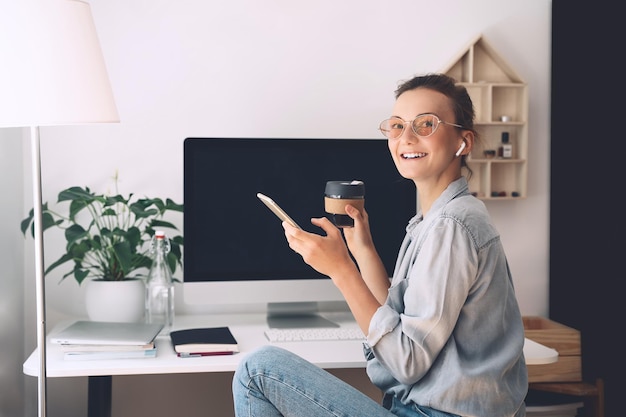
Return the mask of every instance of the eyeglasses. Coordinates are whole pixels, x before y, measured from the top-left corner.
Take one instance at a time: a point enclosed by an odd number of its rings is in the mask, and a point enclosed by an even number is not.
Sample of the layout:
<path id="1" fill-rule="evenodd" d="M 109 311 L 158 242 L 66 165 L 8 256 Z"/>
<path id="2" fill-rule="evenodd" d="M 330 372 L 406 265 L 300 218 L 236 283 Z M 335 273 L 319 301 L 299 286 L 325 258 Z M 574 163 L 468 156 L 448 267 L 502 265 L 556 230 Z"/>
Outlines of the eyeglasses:
<path id="1" fill-rule="evenodd" d="M 464 129 L 464 127 L 460 125 L 443 121 L 437 116 L 433 114 L 422 114 L 417 116 L 411 121 L 404 120 L 398 117 L 393 117 L 380 123 L 379 128 L 383 135 L 389 139 L 398 139 L 403 133 L 406 123 L 410 123 L 413 132 L 420 138 L 426 138 L 434 134 L 440 124 L 445 124 Z"/>

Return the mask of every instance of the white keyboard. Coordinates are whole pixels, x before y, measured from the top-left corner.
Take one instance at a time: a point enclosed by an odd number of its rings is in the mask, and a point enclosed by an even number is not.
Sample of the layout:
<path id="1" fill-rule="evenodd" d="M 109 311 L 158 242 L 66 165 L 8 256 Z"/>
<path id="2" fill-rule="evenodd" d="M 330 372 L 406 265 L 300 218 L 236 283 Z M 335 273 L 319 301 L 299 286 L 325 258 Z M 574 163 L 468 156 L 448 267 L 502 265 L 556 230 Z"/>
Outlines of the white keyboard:
<path id="1" fill-rule="evenodd" d="M 336 328 L 273 328 L 265 330 L 265 335 L 270 342 L 283 342 L 306 341 L 317 341 L 366 340 L 363 333 L 358 327 L 338 327 Z"/>

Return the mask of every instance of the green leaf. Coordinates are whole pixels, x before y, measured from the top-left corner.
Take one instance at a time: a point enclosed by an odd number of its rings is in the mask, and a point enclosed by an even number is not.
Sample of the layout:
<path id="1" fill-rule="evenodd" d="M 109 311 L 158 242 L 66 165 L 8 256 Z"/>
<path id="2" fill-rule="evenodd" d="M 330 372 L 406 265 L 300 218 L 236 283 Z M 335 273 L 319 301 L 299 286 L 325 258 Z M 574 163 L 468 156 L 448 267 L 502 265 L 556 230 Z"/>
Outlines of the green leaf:
<path id="1" fill-rule="evenodd" d="M 87 232 L 81 225 L 77 224 L 73 224 L 65 230 L 65 237 L 67 241 L 68 245 L 78 241 L 88 236 Z"/>
<path id="2" fill-rule="evenodd" d="M 83 269 L 77 268 L 74 271 L 73 270 L 76 281 L 79 283 L 77 284 L 81 284 L 85 278 L 89 275 L 89 271 Z"/>
<path id="3" fill-rule="evenodd" d="M 112 239 L 113 237 L 113 232 L 107 228 L 105 227 L 104 227 L 100 229 L 100 235 L 105 239 Z"/>
<path id="4" fill-rule="evenodd" d="M 175 211 L 183 213 L 184 211 L 184 206 L 185 205 L 176 203 L 172 200 L 168 198 L 166 200 L 166 204 L 165 208 L 166 210 Z"/>
<path id="5" fill-rule="evenodd" d="M 54 217 L 48 212 L 48 208 L 47 203 L 42 205 L 42 211 L 43 231 L 44 231 L 52 227 L 57 226 L 62 223 L 63 219 L 55 220 Z M 22 220 L 20 224 L 20 229 L 25 237 L 29 227 L 31 230 L 31 237 L 34 237 L 34 209 L 30 209 L 28 217 Z"/>
<path id="6" fill-rule="evenodd" d="M 127 205 L 132 194 L 130 194 L 129 199 L 125 199 L 124 197 L 120 195 L 110 196 L 103 199 L 102 201 L 105 207 L 112 206 L 114 206 L 118 204 Z"/>
<path id="7" fill-rule="evenodd" d="M 114 217 L 118 215 L 118 211 L 117 213 L 114 208 L 109 207 L 105 209 L 104 209 L 101 214 L 103 216 L 114 216 Z"/>
<path id="8" fill-rule="evenodd" d="M 87 204 L 93 201 L 95 197 L 93 193 L 90 192 L 89 188 L 85 187 L 84 189 L 80 187 L 74 186 L 60 192 L 58 196 L 58 202 L 69 201 L 82 201 Z"/>
<path id="9" fill-rule="evenodd" d="M 167 228 L 175 230 L 179 230 L 178 229 L 174 224 L 170 222 L 157 219 L 153 219 L 150 224 L 151 229 L 163 228 Z"/>
<path id="10" fill-rule="evenodd" d="M 147 218 L 159 214 L 158 210 L 154 208 L 148 208 L 151 206 L 138 202 L 137 203 L 131 204 L 130 207 L 131 212 L 138 218 Z"/>
<path id="11" fill-rule="evenodd" d="M 67 252 L 72 258 L 75 262 L 80 263 L 84 259 L 86 254 L 93 250 L 92 241 L 86 240 L 77 242 L 69 243 L 66 248 Z"/>
<path id="12" fill-rule="evenodd" d="M 66 253 L 46 268 L 44 273 L 47 274 L 59 266 L 69 261 L 73 261 L 73 257 L 71 253 Z"/>
<path id="13" fill-rule="evenodd" d="M 145 268 L 149 269 L 151 266 L 153 261 L 152 257 L 142 254 L 136 254 L 134 258 L 134 264 L 136 268 Z"/>
<path id="14" fill-rule="evenodd" d="M 131 271 L 132 261 L 131 244 L 127 241 L 122 241 L 117 243 L 113 247 L 114 252 L 117 260 L 118 261 L 122 271 L 125 276 Z"/>
<path id="15" fill-rule="evenodd" d="M 166 259 L 166 261 L 169 267 L 173 274 L 176 271 L 178 263 L 179 263 L 179 259 L 176 254 L 175 254 L 171 251 L 167 254 Z"/>
<path id="16" fill-rule="evenodd" d="M 143 243 L 140 230 L 137 227 L 133 226 L 127 230 L 123 230 L 119 228 L 114 229 L 112 233 L 115 236 L 119 237 L 123 240 L 127 241 L 129 248 L 129 253 L 135 253 L 138 247 Z"/>
<path id="17" fill-rule="evenodd" d="M 28 230 L 30 225 L 33 220 L 34 215 L 34 211 L 32 208 L 29 213 L 28 217 L 27 217 L 21 221 L 20 225 L 20 229 L 23 235 L 26 235 L 27 230 Z M 32 233 L 33 233 L 34 236 L 34 230 Z"/>
<path id="18" fill-rule="evenodd" d="M 183 236 L 178 235 L 171 238 L 170 240 L 178 245 L 183 246 L 184 244 L 184 240 Z"/>
<path id="19" fill-rule="evenodd" d="M 95 251 L 100 251 L 102 248 L 102 240 L 100 236 L 96 235 L 97 236 L 94 236 L 90 242 L 91 244 L 92 249 Z"/>

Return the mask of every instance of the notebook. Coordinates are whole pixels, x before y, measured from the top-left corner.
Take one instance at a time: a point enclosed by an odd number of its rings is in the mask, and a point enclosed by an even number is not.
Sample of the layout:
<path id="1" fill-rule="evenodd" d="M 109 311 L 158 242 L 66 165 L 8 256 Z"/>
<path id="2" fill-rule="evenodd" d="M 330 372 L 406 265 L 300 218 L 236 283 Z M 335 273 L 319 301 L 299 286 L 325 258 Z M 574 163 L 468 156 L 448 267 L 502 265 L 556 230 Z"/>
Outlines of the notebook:
<path id="1" fill-rule="evenodd" d="M 238 344 L 236 340 L 228 327 L 214 327 L 210 328 L 197 328 L 172 331 L 170 335 L 173 347 L 179 357 L 188 357 L 233 354 L 239 351 Z"/>
<path id="2" fill-rule="evenodd" d="M 163 328 L 163 324 L 137 323 L 110 322 L 88 321 L 77 321 L 64 329 L 50 336 L 50 342 L 58 344 L 77 344 L 88 345 L 92 344 L 103 345 L 143 345 L 151 343 Z"/>

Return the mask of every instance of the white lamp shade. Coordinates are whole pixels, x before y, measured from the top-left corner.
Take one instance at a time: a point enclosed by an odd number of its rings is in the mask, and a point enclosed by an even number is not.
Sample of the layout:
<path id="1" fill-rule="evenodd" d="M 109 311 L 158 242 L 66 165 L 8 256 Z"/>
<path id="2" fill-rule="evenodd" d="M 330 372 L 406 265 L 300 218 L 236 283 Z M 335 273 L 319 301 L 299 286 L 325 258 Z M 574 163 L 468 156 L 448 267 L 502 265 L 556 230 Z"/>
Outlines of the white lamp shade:
<path id="1" fill-rule="evenodd" d="M 3 0 L 0 15 L 0 127 L 36 126 L 118 122 L 119 118 L 89 4 L 79 0 Z"/>

